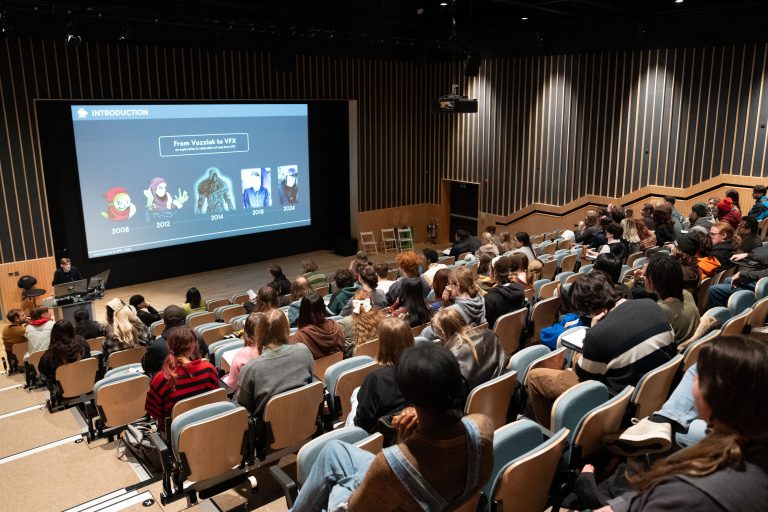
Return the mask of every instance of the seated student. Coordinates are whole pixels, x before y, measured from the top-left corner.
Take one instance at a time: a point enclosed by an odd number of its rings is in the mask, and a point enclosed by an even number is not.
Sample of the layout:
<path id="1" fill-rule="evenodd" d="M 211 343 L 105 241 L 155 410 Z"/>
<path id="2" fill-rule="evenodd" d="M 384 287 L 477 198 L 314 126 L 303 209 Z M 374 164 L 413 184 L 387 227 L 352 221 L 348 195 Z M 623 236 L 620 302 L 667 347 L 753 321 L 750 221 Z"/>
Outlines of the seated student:
<path id="1" fill-rule="evenodd" d="M 266 313 L 266 324 L 262 338 L 257 339 L 257 345 L 261 352 L 261 356 L 251 360 L 239 371 L 237 401 L 254 416 L 262 417 L 266 404 L 272 396 L 310 383 L 313 379 L 313 355 L 303 343 L 288 344 L 289 326 L 284 314 L 278 310 L 272 310 Z"/>
<path id="2" fill-rule="evenodd" d="M 623 230 L 623 239 L 625 240 L 628 251 L 628 255 L 636 253 L 640 251 L 640 244 L 641 240 L 636 227 L 635 220 L 628 218 L 624 218 L 620 224 Z"/>
<path id="3" fill-rule="evenodd" d="M 229 373 L 221 379 L 233 392 L 237 392 L 238 388 L 238 378 L 241 370 L 244 365 L 251 360 L 261 355 L 261 351 L 258 340 L 265 336 L 266 324 L 266 315 L 263 313 L 251 313 L 246 319 L 242 338 L 244 342 L 244 346 L 236 351 L 232 359 Z"/>
<path id="4" fill-rule="evenodd" d="M 322 450 L 298 496 L 292 512 L 304 512 L 327 510 L 399 510 L 403 511 L 446 510 L 460 504 L 488 481 L 493 463 L 493 427 L 484 415 L 472 415 L 462 419 L 462 404 L 466 397 L 458 364 L 450 352 L 436 344 L 409 348 L 401 356 L 395 367 L 395 380 L 406 401 L 414 405 L 393 418 L 392 424 L 399 430 L 400 443 L 376 455 L 339 441 L 330 441 Z M 419 480 L 430 483 L 429 501 L 422 506 L 409 491 Z M 407 463 L 417 474 L 409 479 L 401 472 L 392 470 L 393 465 L 402 465 Z"/>
<path id="5" fill-rule="evenodd" d="M 495 282 L 491 276 L 491 272 L 490 272 L 493 259 L 489 254 L 482 254 L 477 265 L 477 273 L 475 281 L 480 293 L 480 295 L 484 297 L 489 290 L 494 286 Z"/>
<path id="6" fill-rule="evenodd" d="M 279 265 L 274 264 L 267 268 L 272 278 L 272 280 L 266 285 L 275 289 L 279 297 L 290 293 L 291 283 L 287 278 Z"/>
<path id="7" fill-rule="evenodd" d="M 672 249 L 671 254 L 680 262 L 683 272 L 683 276 L 684 288 L 693 294 L 698 290 L 699 285 L 701 278 L 701 272 L 699 267 L 698 256 L 701 246 L 698 233 L 682 234 L 676 241 Z"/>
<path id="8" fill-rule="evenodd" d="M 291 327 L 296 327 L 296 322 L 299 315 L 301 301 L 312 289 L 307 279 L 303 277 L 298 277 L 293 282 L 291 288 L 290 303 L 287 308 L 286 313 Z"/>
<path id="9" fill-rule="evenodd" d="M 338 315 L 349 300 L 361 287 L 351 270 L 341 269 L 334 274 L 334 279 L 336 288 L 331 297 L 328 308 L 334 315 Z"/>
<path id="10" fill-rule="evenodd" d="M 653 219 L 655 227 L 654 232 L 659 246 L 674 242 L 676 238 L 675 225 L 671 213 L 671 208 L 666 204 L 660 204 L 654 208 L 653 215 Z"/>
<path id="11" fill-rule="evenodd" d="M 730 283 L 724 283 L 711 286 L 709 292 L 709 308 L 720 306 L 725 307 L 731 294 L 740 289 L 754 291 L 757 281 L 763 277 L 768 276 L 768 247 L 761 246 L 746 254 L 737 254 L 733 256 L 732 261 L 739 264 L 739 271 L 733 275 Z"/>
<path id="12" fill-rule="evenodd" d="M 147 394 L 145 407 L 149 415 L 158 421 L 158 430 L 165 431 L 165 419 L 170 416 L 174 405 L 179 401 L 205 392 L 214 390 L 219 387 L 219 381 L 218 374 L 214 366 L 207 360 L 201 358 L 197 337 L 193 331 L 185 326 L 179 326 L 169 332 L 167 342 L 168 354 L 163 363 L 162 368 L 152 379 L 149 390 Z"/>
<path id="13" fill-rule="evenodd" d="M 602 271 L 609 277 L 614 285 L 615 290 L 619 297 L 628 299 L 633 297 L 633 293 L 626 285 L 621 282 L 622 261 L 619 257 L 610 253 L 598 255 L 593 265 L 592 271 Z"/>
<path id="14" fill-rule="evenodd" d="M 493 329 L 498 318 L 503 315 L 524 307 L 525 301 L 525 295 L 523 285 L 510 280 L 511 259 L 506 256 L 502 256 L 495 259 L 492 269 L 492 276 L 496 285 L 485 295 L 484 300 L 486 319 L 490 328 Z"/>
<path id="15" fill-rule="evenodd" d="M 395 260 L 400 272 L 400 277 L 390 287 L 386 294 L 387 304 L 393 305 L 400 295 L 400 288 L 403 284 L 403 280 L 411 278 L 418 279 L 421 283 L 423 298 L 429 294 L 431 288 L 427 281 L 422 278 L 419 271 L 420 259 L 414 252 L 409 251 L 398 254 L 395 258 Z"/>
<path id="16" fill-rule="evenodd" d="M 169 305 L 163 312 L 164 331 L 160 336 L 155 338 L 149 345 L 142 359 L 142 367 L 145 373 L 151 377 L 160 370 L 169 352 L 168 345 L 168 337 L 173 329 L 184 326 L 186 315 L 181 307 L 174 305 Z M 201 336 L 196 335 L 198 342 L 198 350 L 201 358 L 207 358 L 209 353 L 207 345 Z"/>
<path id="17" fill-rule="evenodd" d="M 508 232 L 502 232 L 500 235 L 500 241 L 498 245 L 499 253 L 503 255 L 508 252 L 514 250 L 511 234 Z"/>
<path id="18" fill-rule="evenodd" d="M 318 267 L 315 261 L 311 259 L 308 259 L 301 262 L 304 273 L 302 276 L 309 282 L 311 288 L 317 288 L 325 286 L 327 283 L 325 274 L 318 271 Z"/>
<path id="19" fill-rule="evenodd" d="M 277 291 L 276 289 L 268 286 L 262 286 L 257 292 L 255 299 L 247 301 L 243 304 L 246 313 L 250 314 L 254 312 L 266 312 L 279 307 Z"/>
<path id="20" fill-rule="evenodd" d="M 105 307 L 107 323 L 106 328 L 107 331 L 111 330 L 113 326 L 114 320 L 114 315 L 116 311 L 125 306 L 125 303 L 119 298 L 115 297 L 108 301 Z"/>
<path id="21" fill-rule="evenodd" d="M 136 294 L 129 299 L 129 304 L 135 308 L 137 315 L 144 324 L 149 327 L 155 322 L 161 319 L 161 315 L 156 309 L 146 302 L 144 296 Z"/>
<path id="22" fill-rule="evenodd" d="M 698 243 L 698 249 L 696 253 L 696 259 L 701 279 L 714 276 L 720 267 L 720 263 L 716 258 L 711 255 L 712 245 L 711 238 L 708 233 L 704 233 L 700 230 L 691 230 L 686 236 L 695 238 Z M 676 243 L 679 247 L 684 241 L 682 235 Z"/>
<path id="23" fill-rule="evenodd" d="M 534 369 L 527 375 L 530 408 L 534 419 L 542 425 L 549 425 L 552 403 L 566 390 L 580 382 L 588 380 L 597 380 L 604 383 L 613 393 L 618 393 L 627 385 L 636 385 L 639 379 L 649 371 L 668 361 L 675 353 L 673 332 L 660 307 L 650 299 L 625 300 L 619 298 L 608 276 L 600 272 L 579 275 L 570 288 L 569 299 L 573 310 L 581 315 L 592 317 L 591 327 L 583 342 L 583 353 L 573 369 L 562 370 Z"/>
<path id="24" fill-rule="evenodd" d="M 696 302 L 692 295 L 683 288 L 683 277 L 682 268 L 678 260 L 671 256 L 659 254 L 651 258 L 645 270 L 645 287 L 648 292 L 657 294 L 659 300 L 657 302 L 672 327 L 676 345 L 691 338 L 700 324 L 700 316 Z"/>
<path id="25" fill-rule="evenodd" d="M 90 357 L 90 348 L 83 338 L 75 335 L 73 326 L 68 320 L 60 320 L 55 322 L 51 330 L 50 346 L 41 357 L 38 368 L 47 381 L 52 384 L 55 380 L 56 369 L 60 366 L 71 363 Z"/>
<path id="26" fill-rule="evenodd" d="M 369 292 L 372 303 L 377 309 L 381 309 L 387 307 L 387 303 L 385 293 L 378 289 L 378 277 L 374 269 L 371 265 L 361 265 L 356 267 L 354 273 L 358 276 L 357 280 L 361 290 Z M 341 316 L 350 316 L 353 306 L 353 299 L 351 297 L 340 313 Z"/>
<path id="27" fill-rule="evenodd" d="M 734 236 L 734 228 L 728 222 L 717 222 L 711 226 L 709 233 L 712 241 L 712 248 L 711 255 L 716 258 L 721 264 L 720 271 L 732 266 L 731 258 L 740 242 L 739 238 Z"/>
<path id="28" fill-rule="evenodd" d="M 768 387 L 768 374 L 764 371 L 768 362 L 768 346 L 765 342 L 746 337 L 724 337 L 704 345 L 698 357 L 697 376 L 686 381 L 687 397 L 677 397 L 686 416 L 696 415 L 709 426 L 706 436 L 697 443 L 664 459 L 659 460 L 650 470 L 630 477 L 629 482 L 638 490 L 610 499 L 602 498 L 600 505 L 607 503 L 600 511 L 682 510 L 713 511 L 762 510 L 768 497 L 768 408 L 764 407 L 765 391 Z M 645 427 L 659 425 L 656 423 L 645 423 Z M 637 429 L 639 424 L 627 430 Z"/>
<path id="29" fill-rule="evenodd" d="M 146 346 L 151 342 L 152 336 L 148 327 L 139 319 L 133 306 L 128 305 L 118 310 L 115 314 L 113 329 L 107 334 L 103 343 L 103 348 L 105 360 L 113 353 L 119 351 L 137 347 Z"/>
<path id="30" fill-rule="evenodd" d="M 358 251 L 354 259 L 349 262 L 348 269 L 354 271 L 358 267 L 362 265 L 367 266 L 371 264 L 368 258 L 368 254 L 364 251 Z"/>
<path id="31" fill-rule="evenodd" d="M 759 226 L 758 222 L 752 217 L 748 216 L 744 216 L 739 224 L 737 233 L 740 237 L 741 241 L 735 253 L 747 253 L 756 248 L 762 245 L 762 240 L 758 234 Z"/>
<path id="32" fill-rule="evenodd" d="M 182 305 L 182 309 L 187 317 L 190 313 L 202 312 L 206 311 L 206 306 L 205 301 L 202 300 L 201 295 L 198 289 L 194 287 L 190 287 L 186 293 L 186 302 Z"/>
<path id="33" fill-rule="evenodd" d="M 334 353 L 344 349 L 345 339 L 342 331 L 338 323 L 326 317 L 327 313 L 323 298 L 312 291 L 302 299 L 297 324 L 299 330 L 291 336 L 290 343 L 303 343 L 311 352 L 315 360 Z"/>
<path id="34" fill-rule="evenodd" d="M 622 242 L 623 228 L 617 224 L 610 223 L 605 226 L 605 233 L 607 242 L 596 250 L 590 249 L 587 252 L 587 259 L 595 259 L 600 254 L 606 254 L 611 253 L 616 255 L 622 260 L 626 259 L 627 253 L 628 252 Z"/>
<path id="35" fill-rule="evenodd" d="M 357 407 L 353 423 L 369 432 L 375 431 L 379 418 L 397 413 L 405 407 L 406 403 L 395 381 L 395 366 L 403 352 L 414 344 L 414 339 L 410 326 L 401 319 L 389 317 L 382 320 L 378 328 L 379 350 L 377 360 L 380 367 L 369 374 L 365 377 L 357 395 Z"/>
<path id="36" fill-rule="evenodd" d="M 462 254 L 468 252 L 474 254 L 480 247 L 482 243 L 476 236 L 472 235 L 467 231 L 463 229 L 456 230 L 455 241 L 449 252 L 449 256 L 453 256 L 457 258 Z"/>
<path id="37" fill-rule="evenodd" d="M 388 277 L 389 269 L 387 264 L 382 262 L 383 263 L 377 263 L 373 265 L 374 270 L 378 277 L 378 281 L 377 288 L 381 290 L 385 295 L 385 297 L 394 281 L 389 280 Z"/>
<path id="38" fill-rule="evenodd" d="M 106 336 L 107 331 L 106 326 L 94 320 L 91 320 L 88 310 L 84 309 L 80 309 L 75 312 L 74 316 L 76 323 L 74 327 L 76 335 L 80 336 L 86 340 L 103 336 Z"/>
<path id="39" fill-rule="evenodd" d="M 445 289 L 448 284 L 450 275 L 450 269 L 444 268 L 436 272 L 432 282 L 433 298 L 431 305 L 433 313 L 439 310 L 443 305 L 442 296 Z"/>
<path id="40" fill-rule="evenodd" d="M 717 212 L 717 219 L 721 222 L 726 222 L 731 225 L 736 230 L 741 222 L 742 214 L 735 203 L 730 197 L 726 197 L 716 204 Z"/>
<path id="41" fill-rule="evenodd" d="M 439 256 L 437 252 L 432 249 L 427 248 L 422 251 L 427 267 L 425 271 L 423 272 L 422 277 L 431 287 L 432 281 L 436 272 L 447 267 L 445 264 L 439 263 Z"/>
<path id="42" fill-rule="evenodd" d="M 352 357 L 355 347 L 377 337 L 377 331 L 379 324 L 383 317 L 379 309 L 375 307 L 371 300 L 370 292 L 363 290 L 358 290 L 352 300 L 352 313 L 338 322 L 343 332 L 345 341 L 344 348 L 344 358 Z"/>
<path id="43" fill-rule="evenodd" d="M 638 236 L 640 240 L 639 245 L 639 250 L 644 252 L 651 248 L 656 246 L 656 239 L 655 235 L 652 231 L 648 229 L 645 223 L 640 219 L 634 219 L 634 223 Z"/>
<path id="44" fill-rule="evenodd" d="M 400 295 L 392 306 L 392 316 L 404 319 L 411 327 L 415 327 L 423 325 L 429 322 L 432 317 L 432 310 L 430 306 L 424 298 L 422 292 L 421 282 L 416 278 L 401 279 L 401 286 L 399 287 Z"/>
<path id="45" fill-rule="evenodd" d="M 444 346 L 452 352 L 459 362 L 462 374 L 471 389 L 492 379 L 502 374 L 505 369 L 504 365 L 506 354 L 494 333 L 488 329 L 479 329 L 468 326 L 464 318 L 456 309 L 448 308 L 439 311 L 432 322 L 432 327 L 435 334 Z"/>
<path id="46" fill-rule="evenodd" d="M 21 309 L 14 308 L 8 311 L 6 317 L 9 323 L 3 328 L 2 337 L 6 353 L 10 358 L 13 346 L 19 343 L 28 342 L 25 335 L 26 325 L 29 321 Z"/>
<path id="47" fill-rule="evenodd" d="M 31 318 L 25 329 L 25 337 L 29 343 L 28 348 L 28 352 L 24 356 L 26 360 L 30 354 L 38 351 L 47 350 L 50 344 L 51 330 L 54 324 L 50 317 L 50 312 L 47 306 L 40 306 L 32 310 L 31 314 Z"/>
<path id="48" fill-rule="evenodd" d="M 513 253 L 509 255 L 510 261 L 510 281 L 516 282 L 522 285 L 526 289 L 533 289 L 533 283 L 540 278 L 540 272 L 536 275 L 529 267 L 529 261 L 526 255 L 522 253 Z"/>
<path id="49" fill-rule="evenodd" d="M 480 248 L 474 253 L 477 258 L 479 258 L 484 254 L 488 254 L 491 258 L 495 257 L 499 255 L 498 247 L 494 244 L 493 239 L 493 235 L 485 231 L 481 236 L 481 240 L 482 244 Z"/>
<path id="50" fill-rule="evenodd" d="M 458 310 L 462 315 L 467 323 L 473 325 L 478 325 L 486 322 L 484 299 L 479 295 L 479 290 L 472 278 L 471 271 L 462 266 L 451 270 L 449 280 L 449 284 L 443 292 L 443 303 L 450 307 Z"/>

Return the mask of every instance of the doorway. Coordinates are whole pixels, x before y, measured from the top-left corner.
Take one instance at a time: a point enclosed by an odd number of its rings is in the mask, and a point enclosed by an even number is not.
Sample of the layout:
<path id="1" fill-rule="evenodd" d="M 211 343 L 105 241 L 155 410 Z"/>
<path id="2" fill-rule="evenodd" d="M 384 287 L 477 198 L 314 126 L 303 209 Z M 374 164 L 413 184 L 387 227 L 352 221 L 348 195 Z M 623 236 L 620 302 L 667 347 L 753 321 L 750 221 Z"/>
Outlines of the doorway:
<path id="1" fill-rule="evenodd" d="M 455 234 L 458 229 L 463 229 L 468 231 L 471 235 L 476 235 L 478 222 L 479 188 L 479 184 L 457 181 L 446 180 L 449 186 L 450 200 L 449 210 L 450 226 L 449 239 L 452 241 Z"/>

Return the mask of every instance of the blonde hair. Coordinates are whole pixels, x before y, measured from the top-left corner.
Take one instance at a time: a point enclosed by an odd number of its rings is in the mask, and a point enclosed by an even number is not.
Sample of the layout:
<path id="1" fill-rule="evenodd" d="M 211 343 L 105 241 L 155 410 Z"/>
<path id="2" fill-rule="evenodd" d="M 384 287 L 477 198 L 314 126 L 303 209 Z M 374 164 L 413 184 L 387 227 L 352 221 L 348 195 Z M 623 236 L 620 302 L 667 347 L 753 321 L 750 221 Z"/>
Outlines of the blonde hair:
<path id="1" fill-rule="evenodd" d="M 432 326 L 435 333 L 441 340 L 443 345 L 450 350 L 454 350 L 458 348 L 463 344 L 467 344 L 472 352 L 475 362 L 479 361 L 477 353 L 474 344 L 471 339 L 470 335 L 473 329 L 467 325 L 466 321 L 461 313 L 456 308 L 451 307 L 441 309 L 435 316 L 432 321 Z"/>
<path id="2" fill-rule="evenodd" d="M 630 218 L 626 218 L 621 221 L 621 225 L 624 231 L 624 238 L 629 242 L 634 244 L 641 242 L 640 237 L 637 231 L 636 225 L 634 221 Z"/>
<path id="3" fill-rule="evenodd" d="M 138 326 L 141 322 L 137 315 L 134 306 L 126 305 L 116 311 L 114 317 L 113 329 L 116 336 L 127 348 L 132 348 L 137 346 L 137 341 Z"/>

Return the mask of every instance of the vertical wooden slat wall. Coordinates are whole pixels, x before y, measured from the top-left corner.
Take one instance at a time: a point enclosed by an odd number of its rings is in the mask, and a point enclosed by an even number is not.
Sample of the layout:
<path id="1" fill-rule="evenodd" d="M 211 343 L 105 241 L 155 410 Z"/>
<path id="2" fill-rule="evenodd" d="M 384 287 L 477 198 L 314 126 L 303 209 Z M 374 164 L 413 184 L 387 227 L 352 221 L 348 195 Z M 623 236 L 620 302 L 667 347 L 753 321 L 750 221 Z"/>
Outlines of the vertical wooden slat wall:
<path id="1" fill-rule="evenodd" d="M 211 50 L 88 42 L 73 50 L 56 41 L 4 38 L 0 48 L 0 263 L 50 257 L 53 250 L 34 114 L 34 99 L 356 99 L 359 106 L 359 211 L 371 211 L 440 201 L 442 178 L 481 183 L 480 210 L 504 218 L 534 204 L 564 206 L 586 196 L 621 198 L 646 187 L 664 187 L 683 196 L 686 188 L 724 174 L 751 177 L 766 176 L 766 140 L 768 48 L 765 44 L 604 52 L 491 59 L 484 61 L 478 77 L 464 77 L 460 66 L 444 63 L 421 64 L 388 60 L 298 55 L 293 72 L 273 71 L 270 54 L 246 50 Z M 474 115 L 432 115 L 430 101 L 450 91 L 451 83 L 458 83 L 462 92 L 478 100 L 479 112 Z"/>

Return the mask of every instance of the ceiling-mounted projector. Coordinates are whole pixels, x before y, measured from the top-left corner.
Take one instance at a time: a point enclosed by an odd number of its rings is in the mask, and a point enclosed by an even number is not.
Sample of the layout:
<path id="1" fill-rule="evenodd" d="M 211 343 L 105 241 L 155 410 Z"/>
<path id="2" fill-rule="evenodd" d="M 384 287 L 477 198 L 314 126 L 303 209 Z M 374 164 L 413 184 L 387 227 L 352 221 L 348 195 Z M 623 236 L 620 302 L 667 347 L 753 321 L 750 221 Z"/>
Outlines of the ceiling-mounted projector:
<path id="1" fill-rule="evenodd" d="M 433 101 L 432 108 L 432 113 L 478 113 L 478 104 L 476 99 L 470 99 L 465 96 L 461 96 L 457 94 L 447 94 Z"/>

